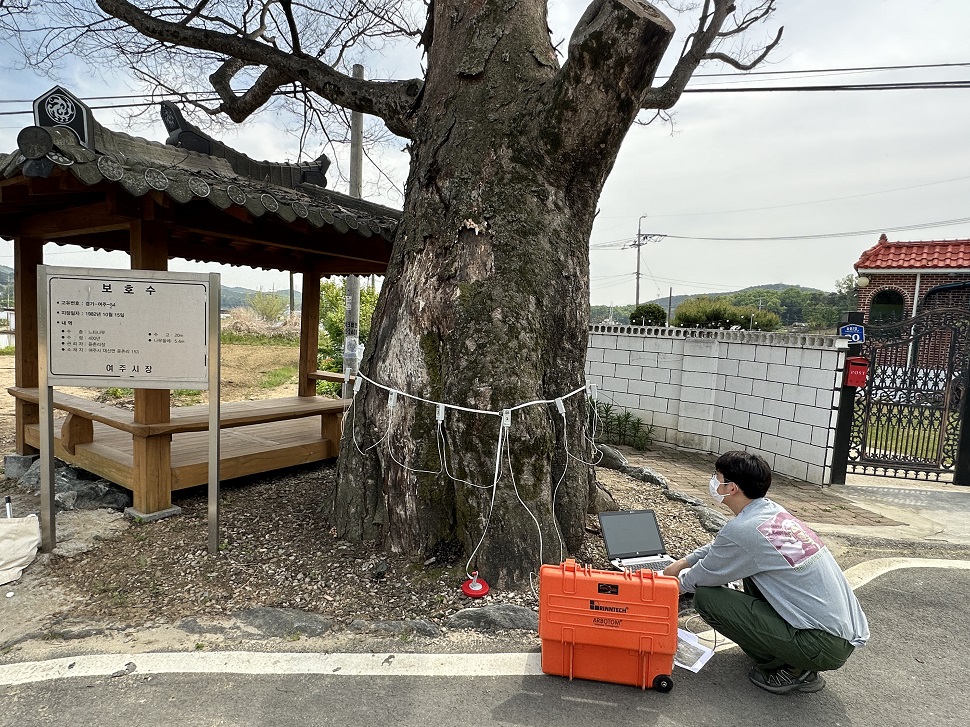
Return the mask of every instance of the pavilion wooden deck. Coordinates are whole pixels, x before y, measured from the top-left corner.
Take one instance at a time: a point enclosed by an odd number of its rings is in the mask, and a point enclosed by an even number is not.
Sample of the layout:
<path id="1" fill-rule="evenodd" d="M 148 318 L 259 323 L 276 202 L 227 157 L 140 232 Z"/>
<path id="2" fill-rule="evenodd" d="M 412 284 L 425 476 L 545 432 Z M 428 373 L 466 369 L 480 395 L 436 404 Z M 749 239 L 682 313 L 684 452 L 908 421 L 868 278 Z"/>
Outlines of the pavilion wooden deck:
<path id="1" fill-rule="evenodd" d="M 151 512 L 143 506 L 159 493 L 145 490 L 168 489 L 164 494 L 169 498 L 172 491 L 205 484 L 208 477 L 208 405 L 172 408 L 169 422 L 143 424 L 135 422 L 132 412 L 75 396 L 54 391 L 54 408 L 68 413 L 66 419 L 55 423 L 54 450 L 57 458 L 99 475 L 132 491 L 136 511 Z M 221 406 L 220 479 L 224 480 L 337 457 L 343 413 L 350 401 L 312 396 L 295 396 L 278 399 L 230 402 Z M 168 468 L 168 474 L 145 479 L 138 452 L 152 449 L 151 441 L 169 450 L 167 460 L 157 464 Z M 17 400 L 37 404 L 38 388 L 13 387 L 8 390 Z M 40 424 L 28 423 L 23 430 L 26 443 L 34 447 L 40 447 Z"/>

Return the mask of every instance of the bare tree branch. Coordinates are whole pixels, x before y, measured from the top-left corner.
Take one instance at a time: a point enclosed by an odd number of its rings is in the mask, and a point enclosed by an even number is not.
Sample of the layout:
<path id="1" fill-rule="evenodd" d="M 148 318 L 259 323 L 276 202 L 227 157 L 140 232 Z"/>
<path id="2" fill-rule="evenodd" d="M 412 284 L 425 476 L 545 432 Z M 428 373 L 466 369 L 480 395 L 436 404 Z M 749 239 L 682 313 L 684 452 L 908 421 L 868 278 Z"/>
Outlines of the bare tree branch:
<path id="1" fill-rule="evenodd" d="M 775 11 L 775 0 L 765 0 L 744 14 L 742 18 L 725 29 L 725 24 L 736 12 L 735 0 L 704 0 L 696 31 L 689 36 L 681 56 L 665 84 L 646 93 L 642 106 L 646 109 L 669 109 L 677 102 L 696 69 L 704 60 L 714 60 L 726 63 L 740 70 L 749 70 L 759 64 L 781 40 L 783 28 L 780 28 L 774 40 L 759 52 L 755 59 L 747 63 L 716 49 L 718 41 L 741 34 L 755 23 L 763 21 Z"/>
<path id="2" fill-rule="evenodd" d="M 291 39 L 291 44 L 294 53 L 298 55 L 302 53 L 299 34 L 293 14 L 292 9 L 292 4 L 291 0 L 279 0 L 282 7 L 289 27 Z"/>
<path id="3" fill-rule="evenodd" d="M 232 58 L 208 78 L 222 101 L 219 107 L 209 113 L 224 113 L 237 123 L 242 121 L 264 105 L 283 86 L 294 81 L 283 72 L 273 67 L 264 68 L 253 84 L 241 96 L 234 93 L 230 85 L 231 79 L 248 64 Z"/>
<path id="4" fill-rule="evenodd" d="M 191 21 L 197 17 L 208 4 L 210 0 L 201 0 L 185 17 L 182 22 L 183 25 L 188 25 Z"/>
<path id="5" fill-rule="evenodd" d="M 714 60 L 722 62 L 742 71 L 746 71 L 751 70 L 762 62 L 768 55 L 779 43 L 782 36 L 783 28 L 779 28 L 778 32 L 774 40 L 764 48 L 756 58 L 749 62 L 745 63 L 727 54 L 719 52 L 708 53 L 703 56 L 703 60 Z"/>
<path id="6" fill-rule="evenodd" d="M 257 39 L 188 26 L 155 17 L 124 0 L 97 0 L 97 4 L 103 11 L 129 25 L 140 33 L 163 43 L 219 53 L 243 63 L 235 71 L 247 66 L 272 68 L 273 72 L 261 77 L 266 84 L 278 79 L 280 85 L 295 80 L 328 101 L 346 108 L 380 117 L 395 134 L 409 138 L 413 135 L 409 111 L 422 86 L 421 79 L 398 81 L 372 81 L 358 80 L 339 72 L 332 66 L 303 53 L 289 53 Z M 240 101 L 236 110 L 242 115 L 250 105 Z M 264 85 L 250 100 L 266 93 Z"/>

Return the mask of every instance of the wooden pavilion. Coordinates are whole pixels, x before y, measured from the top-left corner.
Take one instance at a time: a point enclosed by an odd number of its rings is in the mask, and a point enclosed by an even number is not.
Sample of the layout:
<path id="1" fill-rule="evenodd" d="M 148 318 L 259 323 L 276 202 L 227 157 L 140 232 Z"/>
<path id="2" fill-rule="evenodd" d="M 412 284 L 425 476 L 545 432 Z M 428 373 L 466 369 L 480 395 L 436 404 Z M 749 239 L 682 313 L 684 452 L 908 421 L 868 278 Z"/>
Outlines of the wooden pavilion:
<path id="1" fill-rule="evenodd" d="M 16 399 L 16 449 L 19 454 L 35 453 L 39 448 L 37 266 L 44 263 L 44 243 L 70 244 L 90 249 L 129 252 L 132 270 L 166 270 L 171 258 L 290 271 L 303 275 L 299 377 L 296 396 L 278 400 L 223 403 L 220 474 L 227 479 L 336 456 L 345 401 L 316 397 L 316 381 L 334 376 L 317 370 L 320 282 L 322 275 L 384 274 L 390 257 L 391 241 L 400 212 L 325 189 L 327 157 L 308 164 L 256 162 L 187 124 L 173 104 L 162 102 L 162 117 L 170 136 L 165 144 L 113 132 L 96 123 L 88 107 L 67 91 L 57 86 L 34 102 L 35 124 L 20 131 L 17 151 L 0 155 L 0 236 L 14 241 L 16 312 L 16 386 L 8 390 Z M 136 512 L 150 515 L 171 508 L 171 491 L 207 482 L 207 407 L 171 408 L 169 390 L 136 389 L 133 413 L 55 391 L 54 406 L 68 414 L 55 438 L 55 455 L 132 490 Z"/>

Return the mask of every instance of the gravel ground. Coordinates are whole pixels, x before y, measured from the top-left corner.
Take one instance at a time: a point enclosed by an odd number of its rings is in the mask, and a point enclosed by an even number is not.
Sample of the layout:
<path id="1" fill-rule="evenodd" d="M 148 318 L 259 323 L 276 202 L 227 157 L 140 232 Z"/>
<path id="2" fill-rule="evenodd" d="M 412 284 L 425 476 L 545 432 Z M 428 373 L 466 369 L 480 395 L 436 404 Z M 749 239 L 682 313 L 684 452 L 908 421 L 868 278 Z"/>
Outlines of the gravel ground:
<path id="1" fill-rule="evenodd" d="M 70 556 L 53 556 L 45 569 L 57 586 L 74 594 L 69 616 L 92 619 L 102 623 L 171 623 L 187 617 L 218 617 L 254 607 L 291 608 L 318 613 L 345 625 L 354 620 L 426 620 L 440 624 L 453 613 L 473 605 L 508 603 L 537 608 L 537 598 L 528 586 L 519 591 L 493 591 L 486 597 L 472 602 L 461 594 L 465 560 L 416 562 L 379 551 L 371 544 L 339 541 L 327 523 L 326 505 L 336 473 L 333 465 L 317 465 L 223 485 L 222 546 L 218 557 L 207 555 L 206 498 L 202 490 L 175 497 L 183 515 L 152 523 L 122 525 L 120 532 L 105 532 L 93 549 Z M 685 504 L 668 499 L 660 489 L 601 467 L 597 477 L 623 508 L 655 508 L 671 554 L 677 557 L 712 539 Z M 599 568 L 608 567 L 595 515 L 587 517 L 587 537 L 577 559 Z"/>

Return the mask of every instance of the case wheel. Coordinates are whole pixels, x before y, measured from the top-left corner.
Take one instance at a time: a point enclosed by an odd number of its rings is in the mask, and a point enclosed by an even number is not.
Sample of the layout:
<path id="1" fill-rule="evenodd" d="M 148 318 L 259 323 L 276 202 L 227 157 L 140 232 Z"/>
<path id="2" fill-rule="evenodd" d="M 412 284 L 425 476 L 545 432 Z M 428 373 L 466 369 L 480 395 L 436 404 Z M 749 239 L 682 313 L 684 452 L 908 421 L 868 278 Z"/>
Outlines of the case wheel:
<path id="1" fill-rule="evenodd" d="M 673 687 L 673 681 L 671 675 L 657 675 L 653 681 L 653 689 L 660 692 L 666 693 L 671 691 Z"/>

